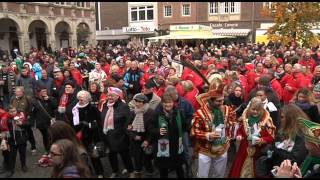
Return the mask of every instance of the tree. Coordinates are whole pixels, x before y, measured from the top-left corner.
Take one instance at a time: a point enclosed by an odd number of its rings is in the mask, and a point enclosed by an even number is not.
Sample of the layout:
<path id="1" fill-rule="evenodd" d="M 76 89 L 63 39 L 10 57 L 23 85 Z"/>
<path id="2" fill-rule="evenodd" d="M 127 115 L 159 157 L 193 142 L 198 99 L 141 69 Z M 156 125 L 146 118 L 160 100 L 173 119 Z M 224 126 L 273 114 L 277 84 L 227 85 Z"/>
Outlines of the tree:
<path id="1" fill-rule="evenodd" d="M 263 15 L 270 17 L 274 19 L 274 25 L 268 29 L 267 34 L 269 39 L 276 41 L 280 40 L 283 44 L 287 44 L 293 41 L 298 42 L 307 47 L 314 46 L 319 44 L 319 36 L 310 31 L 315 27 L 318 27 L 320 22 L 320 3 L 316 2 L 275 2 L 269 7 L 265 7 L 262 12 Z"/>

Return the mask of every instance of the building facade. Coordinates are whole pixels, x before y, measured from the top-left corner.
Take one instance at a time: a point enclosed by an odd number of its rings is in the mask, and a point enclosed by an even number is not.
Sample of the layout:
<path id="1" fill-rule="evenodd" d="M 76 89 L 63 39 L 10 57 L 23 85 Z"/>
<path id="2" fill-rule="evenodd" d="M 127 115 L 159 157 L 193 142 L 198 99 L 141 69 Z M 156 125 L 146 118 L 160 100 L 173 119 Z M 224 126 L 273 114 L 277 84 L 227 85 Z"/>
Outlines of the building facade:
<path id="1" fill-rule="evenodd" d="M 168 30 L 173 25 L 185 25 L 189 24 L 191 25 L 198 24 L 202 25 L 211 26 L 213 34 L 217 35 L 226 36 L 233 36 L 239 39 L 250 41 L 255 41 L 255 33 L 258 28 L 260 28 L 261 23 L 271 23 L 272 19 L 263 16 L 261 13 L 264 3 L 262 2 L 158 2 L 158 17 L 159 27 L 163 30 Z"/>
<path id="2" fill-rule="evenodd" d="M 96 38 L 98 42 L 109 42 L 122 41 L 127 42 L 130 37 L 127 35 L 123 33 L 122 28 L 128 26 L 128 2 L 96 2 L 97 12 L 96 20 L 97 24 Z"/>
<path id="3" fill-rule="evenodd" d="M 14 48 L 18 48 L 22 53 L 26 53 L 32 48 L 46 48 L 50 46 L 53 50 L 63 48 L 72 47 L 76 47 L 82 44 L 94 46 L 97 44 L 95 39 L 96 33 L 95 24 L 96 26 L 95 7 L 94 2 L 12 2 L 0 2 L 0 46 L 3 50 L 7 50 L 9 51 Z"/>
<path id="4" fill-rule="evenodd" d="M 145 45 L 147 37 L 157 36 L 156 32 L 158 28 L 157 2 L 98 2 L 97 5 L 98 9 L 97 22 L 101 24 L 97 26 L 97 41 L 105 41 L 126 40 L 139 45 Z"/>

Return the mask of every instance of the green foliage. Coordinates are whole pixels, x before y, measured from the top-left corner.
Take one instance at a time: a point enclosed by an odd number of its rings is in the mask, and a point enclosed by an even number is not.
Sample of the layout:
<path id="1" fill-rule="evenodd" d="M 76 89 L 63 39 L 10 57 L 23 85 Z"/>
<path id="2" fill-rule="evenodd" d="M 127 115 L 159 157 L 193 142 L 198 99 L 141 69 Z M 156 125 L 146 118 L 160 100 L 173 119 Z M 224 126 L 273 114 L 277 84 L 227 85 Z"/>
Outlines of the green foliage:
<path id="1" fill-rule="evenodd" d="M 274 2 L 271 7 L 263 9 L 264 16 L 265 15 L 273 18 L 275 25 L 268 29 L 267 36 L 268 34 L 268 38 L 275 41 L 280 40 L 283 44 L 287 44 L 292 41 L 298 42 L 307 47 L 313 46 L 319 44 L 319 36 L 311 32 L 311 28 L 312 29 L 319 26 L 320 18 L 320 3 L 316 2 Z"/>

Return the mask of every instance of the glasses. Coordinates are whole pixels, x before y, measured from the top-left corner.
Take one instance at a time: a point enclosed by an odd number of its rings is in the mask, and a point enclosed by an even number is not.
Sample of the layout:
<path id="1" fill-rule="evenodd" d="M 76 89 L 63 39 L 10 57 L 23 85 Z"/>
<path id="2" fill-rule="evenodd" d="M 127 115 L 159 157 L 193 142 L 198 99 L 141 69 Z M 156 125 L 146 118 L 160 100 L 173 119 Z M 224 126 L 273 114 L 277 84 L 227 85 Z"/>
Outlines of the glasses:
<path id="1" fill-rule="evenodd" d="M 50 150 L 49 155 L 53 157 L 58 156 L 62 156 L 62 154 L 58 154 L 51 151 Z"/>

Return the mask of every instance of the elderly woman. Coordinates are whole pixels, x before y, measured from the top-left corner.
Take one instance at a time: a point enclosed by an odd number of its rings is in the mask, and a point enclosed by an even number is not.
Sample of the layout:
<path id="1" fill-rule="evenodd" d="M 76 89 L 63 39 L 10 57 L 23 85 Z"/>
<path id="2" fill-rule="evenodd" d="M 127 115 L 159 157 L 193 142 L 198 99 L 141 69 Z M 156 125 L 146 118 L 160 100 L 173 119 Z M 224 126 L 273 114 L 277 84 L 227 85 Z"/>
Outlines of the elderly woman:
<path id="1" fill-rule="evenodd" d="M 135 178 L 142 178 L 142 167 L 144 166 L 148 174 L 153 175 L 153 166 L 151 161 L 152 159 L 151 154 L 145 154 L 146 150 L 150 147 L 147 138 L 147 127 L 150 126 L 154 112 L 155 111 L 149 108 L 148 99 L 143 93 L 137 93 L 133 98 L 135 106 L 131 113 L 133 120 L 128 127 L 129 134 L 130 138 L 130 148 L 132 156 L 134 160 Z"/>
<path id="2" fill-rule="evenodd" d="M 184 178 L 184 171 L 182 166 L 184 162 L 183 151 L 182 137 L 184 132 L 186 132 L 187 124 L 182 112 L 178 107 L 174 106 L 175 102 L 169 92 L 165 92 L 162 99 L 162 104 L 159 109 L 155 114 L 149 129 L 150 133 L 150 137 L 152 137 L 152 142 L 155 148 L 155 164 L 158 168 L 160 173 L 160 178 L 168 178 L 169 169 L 175 169 L 178 178 Z"/>
<path id="3" fill-rule="evenodd" d="M 79 138 L 80 138 L 87 151 L 91 153 L 92 149 L 96 143 L 102 141 L 102 134 L 101 130 L 102 130 L 100 117 L 100 113 L 97 107 L 93 106 L 90 102 L 92 99 L 90 93 L 87 91 L 83 90 L 79 92 L 78 92 L 77 96 L 78 102 L 73 108 L 72 110 L 73 118 L 73 126 L 75 130 L 80 136 Z M 101 161 L 99 158 L 95 158 L 91 157 L 91 159 L 97 175 L 100 177 L 103 175 L 103 169 Z"/>
<path id="4" fill-rule="evenodd" d="M 127 128 L 131 120 L 130 115 L 130 111 L 128 105 L 121 100 L 122 92 L 119 88 L 109 87 L 107 90 L 108 94 L 107 95 L 107 102 L 103 105 L 102 109 L 101 116 L 103 127 L 104 140 L 108 146 L 110 150 L 109 156 L 109 160 L 111 165 L 112 171 L 111 177 L 116 177 L 119 170 L 118 164 L 118 160 L 117 155 L 120 154 L 126 168 L 130 174 L 130 177 L 134 177 L 133 168 L 132 162 L 129 153 L 128 145 L 129 143 L 129 137 L 127 134 Z"/>
<path id="5" fill-rule="evenodd" d="M 241 124 L 238 130 L 237 135 L 237 141 L 240 141 L 239 149 L 231 167 L 229 176 L 234 178 L 238 177 L 249 177 L 251 178 L 256 177 L 255 167 L 255 163 L 257 159 L 261 153 L 262 148 L 264 148 L 267 144 L 271 144 L 274 138 L 275 127 L 271 118 L 268 111 L 263 108 L 263 103 L 261 99 L 255 96 L 251 101 L 249 106 L 243 113 L 241 119 Z"/>

